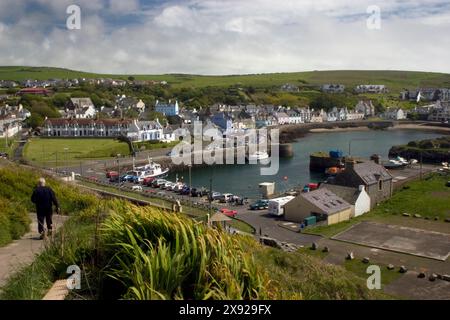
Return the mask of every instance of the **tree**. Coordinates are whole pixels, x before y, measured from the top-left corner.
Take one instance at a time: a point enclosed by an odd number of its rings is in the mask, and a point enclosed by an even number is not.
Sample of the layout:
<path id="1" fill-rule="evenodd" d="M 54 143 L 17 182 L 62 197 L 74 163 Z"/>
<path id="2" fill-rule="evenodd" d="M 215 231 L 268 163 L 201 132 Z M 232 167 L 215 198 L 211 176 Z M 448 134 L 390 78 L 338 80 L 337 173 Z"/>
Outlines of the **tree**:
<path id="1" fill-rule="evenodd" d="M 133 76 L 129 76 L 128 79 L 130 81 L 134 81 L 135 79 L 135 77 Z"/>
<path id="2" fill-rule="evenodd" d="M 44 123 L 44 116 L 43 118 L 40 114 L 34 113 L 31 114 L 31 115 L 26 121 L 29 126 L 34 129 L 43 125 Z"/>
<path id="3" fill-rule="evenodd" d="M 52 98 L 52 102 L 55 107 L 60 108 L 64 108 L 65 105 L 68 100 L 68 96 L 66 94 L 58 93 L 59 94 L 55 94 Z"/>

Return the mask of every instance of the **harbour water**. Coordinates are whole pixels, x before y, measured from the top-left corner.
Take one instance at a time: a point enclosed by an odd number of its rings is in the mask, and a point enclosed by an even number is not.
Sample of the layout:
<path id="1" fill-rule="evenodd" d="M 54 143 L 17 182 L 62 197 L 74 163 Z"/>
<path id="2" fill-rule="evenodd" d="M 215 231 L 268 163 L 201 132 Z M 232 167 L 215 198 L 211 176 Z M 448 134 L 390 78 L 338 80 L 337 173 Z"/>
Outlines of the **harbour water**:
<path id="1" fill-rule="evenodd" d="M 278 173 L 272 176 L 260 176 L 260 165 L 224 165 L 201 168 L 191 170 L 191 180 L 194 187 L 204 186 L 208 188 L 212 177 L 212 190 L 220 192 L 228 192 L 242 196 L 254 198 L 259 196 L 258 184 L 262 182 L 275 182 L 276 192 L 284 191 L 296 186 L 302 186 L 310 182 L 317 182 L 323 180 L 324 176 L 319 173 L 313 173 L 309 171 L 309 155 L 316 151 L 342 150 L 346 156 L 350 148 L 351 155 L 365 158 L 369 158 L 373 154 L 379 154 L 383 159 L 387 159 L 390 147 L 394 145 L 405 144 L 413 140 L 429 139 L 442 136 L 442 134 L 423 131 L 403 130 L 382 131 L 373 130 L 369 131 L 328 132 L 320 133 L 311 133 L 293 143 L 294 157 L 287 159 L 280 159 L 280 167 Z M 178 178 L 189 184 L 189 171 L 178 172 Z M 175 174 L 170 174 L 168 180 L 175 181 Z"/>

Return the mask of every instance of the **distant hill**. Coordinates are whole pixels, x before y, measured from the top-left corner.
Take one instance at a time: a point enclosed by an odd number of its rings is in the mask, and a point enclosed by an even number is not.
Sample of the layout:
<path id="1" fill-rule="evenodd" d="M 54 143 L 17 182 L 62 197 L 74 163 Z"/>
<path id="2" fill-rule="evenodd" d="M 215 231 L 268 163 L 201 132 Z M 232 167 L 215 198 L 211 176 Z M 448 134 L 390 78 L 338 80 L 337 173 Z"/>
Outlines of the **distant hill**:
<path id="1" fill-rule="evenodd" d="M 318 71 L 283 73 L 278 73 L 243 75 L 209 76 L 181 74 L 151 75 L 132 75 L 135 79 L 146 80 L 166 81 L 175 87 L 195 87 L 218 86 L 222 87 L 235 86 L 271 87 L 289 83 L 300 86 L 317 85 L 328 83 L 340 83 L 352 88 L 359 84 L 384 84 L 393 92 L 398 92 L 404 88 L 429 87 L 450 87 L 450 74 L 426 72 L 404 71 L 359 71 L 343 70 L 341 71 Z M 42 67 L 10 66 L 0 68 L 0 80 L 13 80 L 36 79 L 43 80 L 53 78 L 77 78 L 81 77 L 90 78 L 102 77 L 107 78 L 126 79 L 131 75 L 96 74 L 60 68 Z"/>

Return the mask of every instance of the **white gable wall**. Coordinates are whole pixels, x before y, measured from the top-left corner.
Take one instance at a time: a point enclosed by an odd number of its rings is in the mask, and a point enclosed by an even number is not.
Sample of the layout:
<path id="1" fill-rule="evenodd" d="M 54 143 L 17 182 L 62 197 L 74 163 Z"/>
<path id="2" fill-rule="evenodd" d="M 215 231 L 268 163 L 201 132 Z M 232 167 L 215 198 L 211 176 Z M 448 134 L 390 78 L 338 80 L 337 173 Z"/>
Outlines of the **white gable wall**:
<path id="1" fill-rule="evenodd" d="M 361 188 L 362 190 L 359 195 L 355 203 L 354 208 L 354 216 L 356 217 L 361 215 L 370 211 L 370 197 L 366 191 L 364 190 L 366 189 Z"/>

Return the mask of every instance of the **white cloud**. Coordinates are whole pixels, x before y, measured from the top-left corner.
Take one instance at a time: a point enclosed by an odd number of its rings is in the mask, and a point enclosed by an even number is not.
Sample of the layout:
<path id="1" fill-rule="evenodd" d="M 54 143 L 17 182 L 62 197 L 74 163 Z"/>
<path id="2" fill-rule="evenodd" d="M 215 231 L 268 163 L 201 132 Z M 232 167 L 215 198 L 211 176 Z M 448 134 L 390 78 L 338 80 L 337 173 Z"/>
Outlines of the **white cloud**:
<path id="1" fill-rule="evenodd" d="M 378 0 L 383 20 L 381 30 L 367 30 L 366 25 L 366 7 L 374 1 L 361 1 L 356 4 L 349 0 L 328 1 L 324 0 L 292 0 L 280 1 L 258 0 L 248 1 L 226 0 L 205 0 L 174 2 L 155 8 L 148 8 L 135 19 L 136 23 L 124 25 L 114 25 L 99 7 L 104 8 L 105 1 L 99 0 L 92 1 L 80 0 L 90 9 L 82 12 L 82 29 L 70 31 L 52 24 L 52 16 L 44 18 L 43 13 L 19 15 L 14 24 L 2 24 L 0 18 L 0 65 L 50 65 L 90 71 L 110 73 L 193 73 L 216 74 L 276 72 L 329 69 L 396 69 L 450 72 L 450 63 L 447 58 L 447 53 L 450 49 L 450 39 L 442 36 L 450 32 L 449 12 L 427 13 L 431 7 L 440 3 L 436 0 L 430 0 L 425 7 L 418 0 L 406 1 Z M 139 6 L 137 1 L 126 2 L 130 6 L 125 6 L 123 1 L 109 1 L 107 8 L 117 17 L 124 13 L 135 13 Z M 67 1 L 36 0 L 48 6 L 53 15 L 66 5 Z M 44 24 L 51 31 L 43 31 Z"/>

